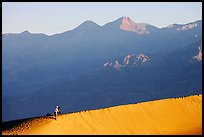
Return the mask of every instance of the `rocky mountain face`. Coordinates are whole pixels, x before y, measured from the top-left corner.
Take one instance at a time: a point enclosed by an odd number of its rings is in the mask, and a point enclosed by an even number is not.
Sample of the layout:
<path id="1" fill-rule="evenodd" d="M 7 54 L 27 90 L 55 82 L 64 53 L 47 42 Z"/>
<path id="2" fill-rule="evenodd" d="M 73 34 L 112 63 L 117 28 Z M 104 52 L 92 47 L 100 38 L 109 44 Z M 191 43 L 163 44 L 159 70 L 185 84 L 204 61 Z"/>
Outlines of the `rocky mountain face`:
<path id="1" fill-rule="evenodd" d="M 201 62 L 202 60 L 202 47 L 199 47 L 199 50 L 198 55 L 194 56 L 193 55 L 193 60 L 195 60 Z"/>
<path id="2" fill-rule="evenodd" d="M 120 29 L 124 30 L 129 31 L 135 32 L 139 34 L 148 34 L 149 32 L 146 27 L 147 24 L 143 23 L 136 23 L 133 21 L 128 17 L 123 17 L 122 19 L 122 23 L 120 25 Z"/>
<path id="3" fill-rule="evenodd" d="M 122 17 L 114 21 L 101 26 L 91 21 L 87 21 L 72 30 L 50 36 L 42 34 L 34 34 L 27 31 L 17 34 L 11 33 L 2 35 L 2 120 L 5 121 L 28 117 L 43 115 L 53 112 L 53 106 L 60 105 L 63 112 L 67 112 L 84 110 L 145 101 L 171 97 L 176 97 L 195 94 L 202 93 L 202 52 L 201 48 L 202 40 L 202 22 L 201 20 L 185 24 L 174 24 L 161 29 L 146 23 L 136 23 L 127 17 Z"/>
<path id="4" fill-rule="evenodd" d="M 179 27 L 175 30 L 185 30 L 194 28 L 198 26 L 197 23 L 190 23 L 192 24 L 188 24 L 181 27 Z"/>
<path id="5" fill-rule="evenodd" d="M 106 68 L 113 68 L 118 70 L 128 67 L 135 67 L 139 65 L 141 65 L 146 62 L 150 61 L 150 58 L 147 56 L 143 54 L 137 54 L 139 55 L 132 54 L 128 54 L 130 55 L 127 55 L 124 59 L 119 61 L 117 59 L 116 61 L 112 63 L 108 63 L 108 62 L 103 65 L 105 69 Z"/>

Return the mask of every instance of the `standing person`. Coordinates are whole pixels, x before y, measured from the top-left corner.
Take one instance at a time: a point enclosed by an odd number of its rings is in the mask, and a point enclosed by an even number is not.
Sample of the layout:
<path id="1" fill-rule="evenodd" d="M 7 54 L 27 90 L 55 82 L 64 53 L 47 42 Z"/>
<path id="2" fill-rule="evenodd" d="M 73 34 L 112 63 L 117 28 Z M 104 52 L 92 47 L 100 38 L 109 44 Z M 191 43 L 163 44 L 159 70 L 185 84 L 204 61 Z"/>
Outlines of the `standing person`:
<path id="1" fill-rule="evenodd" d="M 59 106 L 56 106 L 54 113 L 55 119 L 56 121 L 57 119 L 57 114 L 59 111 Z"/>

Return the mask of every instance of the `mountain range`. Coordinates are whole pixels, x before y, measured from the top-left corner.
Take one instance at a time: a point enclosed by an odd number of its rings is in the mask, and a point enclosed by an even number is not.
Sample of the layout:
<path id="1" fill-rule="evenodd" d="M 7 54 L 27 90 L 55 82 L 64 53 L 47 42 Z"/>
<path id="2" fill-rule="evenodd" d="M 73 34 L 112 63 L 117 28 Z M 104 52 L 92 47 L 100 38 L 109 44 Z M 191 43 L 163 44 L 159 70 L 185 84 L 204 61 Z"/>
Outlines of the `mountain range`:
<path id="1" fill-rule="evenodd" d="M 68 112 L 106 107 L 123 104 L 134 103 L 157 99 L 182 96 L 202 93 L 202 20 L 200 20 L 186 24 L 172 24 L 164 28 L 158 28 L 152 25 L 145 23 L 136 23 L 128 17 L 122 17 L 114 21 L 101 26 L 91 21 L 86 21 L 77 27 L 75 29 L 49 36 L 44 34 L 37 34 L 26 31 L 19 33 L 12 33 L 2 34 L 2 99 L 3 121 L 13 120 L 15 119 L 43 115 L 48 112 L 52 113 L 55 105 L 59 104 L 64 112 Z"/>

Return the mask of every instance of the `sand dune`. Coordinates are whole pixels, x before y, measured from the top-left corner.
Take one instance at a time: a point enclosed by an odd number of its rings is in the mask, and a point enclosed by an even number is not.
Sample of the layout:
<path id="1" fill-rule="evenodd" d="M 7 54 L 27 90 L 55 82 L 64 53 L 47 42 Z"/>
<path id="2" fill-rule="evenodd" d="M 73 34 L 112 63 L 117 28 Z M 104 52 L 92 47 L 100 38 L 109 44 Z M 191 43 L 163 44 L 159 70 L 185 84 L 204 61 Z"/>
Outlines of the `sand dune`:
<path id="1" fill-rule="evenodd" d="M 9 129 L 4 129 L 1 134 L 34 134 L 38 135 L 59 134 L 101 134 L 105 135 L 110 134 L 168 134 L 202 134 L 202 94 L 199 95 L 189 96 L 188 97 L 167 99 L 153 101 L 135 104 L 124 105 L 113 107 L 95 110 L 85 111 L 68 114 L 64 114 L 59 116 L 58 120 L 54 120 L 52 116 L 48 117 L 33 118 L 23 121 L 19 124 Z"/>

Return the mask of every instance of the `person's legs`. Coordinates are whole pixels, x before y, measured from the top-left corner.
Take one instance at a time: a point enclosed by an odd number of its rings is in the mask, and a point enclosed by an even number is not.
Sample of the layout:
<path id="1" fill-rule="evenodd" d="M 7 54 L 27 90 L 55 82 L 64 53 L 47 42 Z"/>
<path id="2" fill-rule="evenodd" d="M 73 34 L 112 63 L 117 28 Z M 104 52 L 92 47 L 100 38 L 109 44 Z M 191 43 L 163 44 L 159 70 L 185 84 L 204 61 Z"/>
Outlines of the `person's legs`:
<path id="1" fill-rule="evenodd" d="M 57 112 L 54 112 L 55 120 L 57 120 Z"/>

